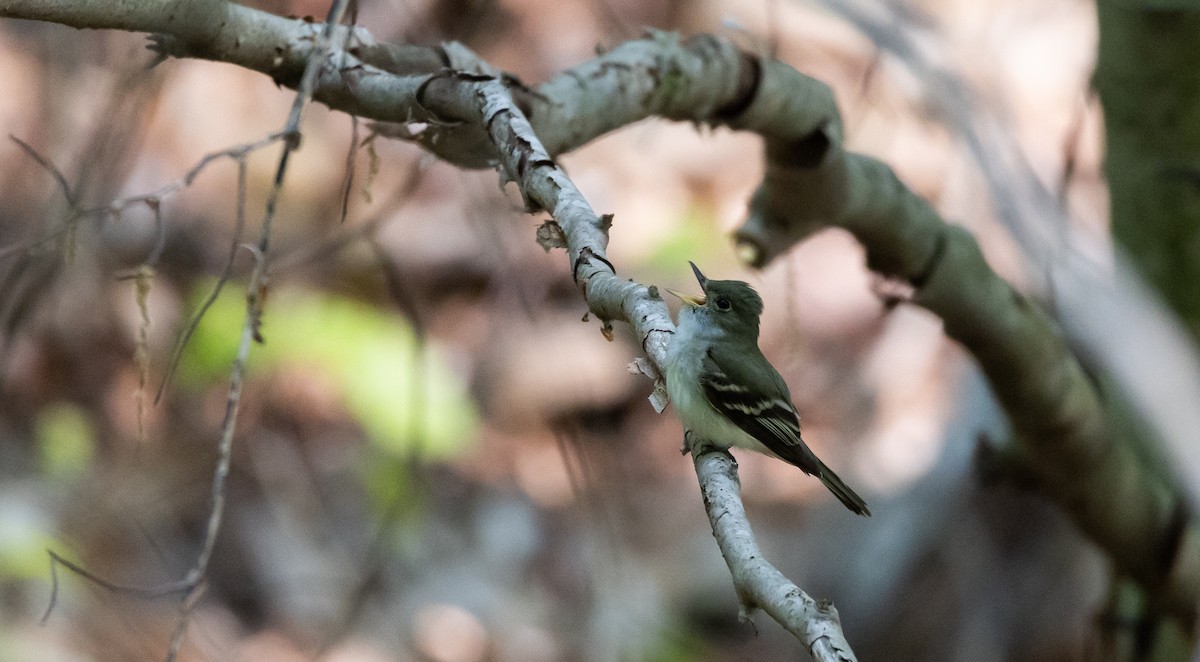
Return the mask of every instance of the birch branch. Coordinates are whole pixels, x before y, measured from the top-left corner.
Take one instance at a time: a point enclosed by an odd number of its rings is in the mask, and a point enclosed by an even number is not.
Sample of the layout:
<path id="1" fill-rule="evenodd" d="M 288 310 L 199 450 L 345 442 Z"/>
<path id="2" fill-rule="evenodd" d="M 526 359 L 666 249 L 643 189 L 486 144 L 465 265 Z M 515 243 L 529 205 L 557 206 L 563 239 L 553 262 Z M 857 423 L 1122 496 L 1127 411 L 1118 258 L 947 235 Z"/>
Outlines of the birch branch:
<path id="1" fill-rule="evenodd" d="M 794 139 L 824 146 L 819 154 L 790 154 L 785 150 L 768 150 L 768 175 L 751 202 L 749 217 L 736 236 L 754 263 L 763 264 L 818 229 L 835 225 L 852 232 L 865 247 L 870 268 L 913 285 L 915 302 L 943 318 L 945 332 L 974 354 L 1017 432 L 1016 441 L 1040 485 L 1067 513 L 1081 530 L 1109 554 L 1119 569 L 1138 580 L 1154 597 L 1157 607 L 1180 618 L 1190 629 L 1200 594 L 1200 527 L 1180 486 L 1166 481 L 1137 457 L 1132 445 L 1119 438 L 1103 398 L 1044 312 L 993 272 L 969 232 L 945 222 L 932 208 L 901 183 L 889 166 L 868 157 L 843 151 L 836 131 L 819 138 L 811 135 Z M 781 77 L 796 77 L 795 72 L 781 72 Z"/>
<path id="2" fill-rule="evenodd" d="M 355 48 L 337 54 L 321 69 L 304 77 L 313 97 L 329 106 L 379 120 L 428 123 L 428 130 L 407 134 L 440 156 L 465 167 L 499 166 L 502 177 L 517 183 L 529 211 L 546 210 L 553 218 L 540 236 L 556 238 L 567 250 L 571 272 L 591 311 L 607 325 L 612 319 L 629 322 L 649 360 L 639 362 L 640 370 L 659 380 L 674 326 L 657 289 L 618 278 L 605 253 L 611 216 L 598 216 L 544 146 L 506 83 L 463 47 L 451 43 L 435 51 L 376 46 L 364 30 L 325 41 L 355 44 Z M 120 12 L 101 2 L 64 3 L 17 0 L 0 3 L 0 16 L 48 20 L 84 28 L 108 28 L 156 32 L 156 49 L 165 55 L 218 59 L 267 73 L 283 84 L 296 84 L 323 26 L 279 18 L 237 5 L 209 1 L 166 5 L 156 1 L 120 3 Z M 744 606 L 761 606 L 803 642 L 821 660 L 854 660 L 831 605 L 814 602 L 761 557 L 750 531 L 741 502 L 731 459 L 724 470 L 705 469 L 721 462 L 708 454 L 696 456 L 697 472 L 713 528 Z M 561 151 L 626 122 L 608 120 L 563 130 L 570 122 L 557 125 L 555 149 Z M 663 80 L 647 80 L 639 91 L 661 99 L 664 113 L 681 100 L 661 95 Z M 711 79 L 728 96 L 745 85 L 724 75 Z M 685 82 L 703 72 L 664 71 L 675 82 Z M 517 86 L 517 96 L 528 103 L 541 97 Z M 705 98 L 719 98 L 718 90 L 691 86 Z M 571 117 L 544 111 L 544 117 L 561 122 Z M 388 69 L 378 68 L 357 57 L 356 53 Z M 673 37 L 658 35 L 658 41 L 676 43 Z M 711 112 L 721 109 L 705 104 L 700 109 Z M 572 95 L 576 104 L 591 97 Z M 666 400 L 652 399 L 660 410 Z"/>
<path id="3" fill-rule="evenodd" d="M 991 271 L 970 233 L 946 223 L 930 205 L 907 188 L 884 162 L 843 150 L 841 118 L 829 88 L 784 64 L 758 61 L 722 40 L 702 35 L 681 44 L 669 35 L 656 34 L 645 40 L 630 42 L 539 87 L 530 113 L 539 134 L 555 149 L 567 149 L 646 114 L 755 131 L 766 139 L 768 166 L 765 180 L 751 201 L 749 217 L 736 236 L 744 259 L 760 267 L 815 231 L 832 226 L 848 229 L 866 247 L 869 268 L 913 285 L 915 302 L 943 318 L 946 332 L 975 355 L 1017 431 L 1022 454 L 1034 459 L 1032 469 L 1043 487 L 1087 535 L 1111 556 L 1117 566 L 1155 594 L 1157 605 L 1191 627 L 1200 595 L 1200 527 L 1179 485 L 1168 484 L 1141 462 L 1131 447 L 1116 436 L 1105 403 L 1044 312 Z M 602 98 L 605 113 L 588 112 L 597 105 Z"/>
<path id="4" fill-rule="evenodd" d="M 1108 553 L 1121 571 L 1135 578 L 1155 596 L 1156 606 L 1192 626 L 1200 593 L 1200 527 L 1180 486 L 1167 482 L 1138 458 L 1131 445 L 1117 436 L 1104 401 L 1045 313 L 990 270 L 971 234 L 944 221 L 930 205 L 907 188 L 884 162 L 843 150 L 841 119 L 829 88 L 782 63 L 757 61 L 716 37 L 700 36 L 681 44 L 662 34 L 630 43 L 541 85 L 531 116 L 547 143 L 564 149 L 637 117 L 638 107 L 651 114 L 754 131 L 766 138 L 767 176 L 751 201 L 748 219 L 736 235 L 743 258 L 760 267 L 819 229 L 834 226 L 849 230 L 866 248 L 869 268 L 913 285 L 915 302 L 943 318 L 946 333 L 974 354 L 1018 432 L 1017 439 L 1043 489 L 1067 512 L 1081 530 Z M 539 115 L 539 109 L 569 117 L 582 115 L 602 97 L 611 123 L 554 121 Z"/>
<path id="5" fill-rule="evenodd" d="M 855 662 L 856 658 L 843 634 L 838 613 L 831 602 L 814 600 L 765 560 L 750 528 L 739 494 L 740 487 L 736 463 L 726 451 L 696 448 L 693 452 L 693 458 L 706 510 L 718 545 L 726 561 L 742 604 L 741 620 L 748 620 L 753 610 L 760 607 L 804 644 L 817 662 Z"/>
<path id="6" fill-rule="evenodd" d="M 869 268 L 913 284 L 915 302 L 944 318 L 947 333 L 975 355 L 1018 431 L 1023 450 L 1045 488 L 1088 536 L 1109 553 L 1118 567 L 1152 591 L 1163 608 L 1192 623 L 1200 590 L 1200 528 L 1175 485 L 1164 484 L 1113 434 L 1102 399 L 1043 313 L 990 270 L 970 234 L 947 224 L 882 162 L 843 150 L 841 121 L 830 88 L 783 64 L 759 59 L 718 38 L 702 34 L 685 42 L 661 33 L 625 44 L 532 90 L 502 78 L 455 43 L 434 49 L 377 45 L 365 31 L 356 29 L 346 39 L 355 46 L 333 57 L 314 82 L 313 98 L 332 107 L 380 121 L 401 123 L 400 134 L 417 141 L 440 157 L 464 167 L 500 166 L 518 184 L 530 209 L 547 209 L 560 227 L 574 277 L 592 311 L 604 320 L 628 320 L 644 346 L 652 371 L 660 371 L 672 325 L 656 290 L 618 279 L 604 254 L 608 224 L 594 213 L 551 158 L 608 131 L 651 115 L 753 131 L 766 139 L 768 170 L 738 237 L 745 260 L 761 266 L 810 233 L 833 225 L 850 230 L 866 248 Z M 321 26 L 219 2 L 171 3 L 126 0 L 115 13 L 108 2 L 44 2 L 40 0 L 0 1 L 0 16 L 50 20 L 80 27 L 103 27 L 164 33 L 157 46 L 165 55 L 222 60 L 260 71 L 285 84 L 294 84 Z"/>
<path id="7" fill-rule="evenodd" d="M 530 211 L 540 207 L 550 212 L 559 229 L 550 234 L 565 243 L 574 277 L 592 311 L 605 321 L 622 319 L 631 325 L 652 364 L 652 371 L 640 362 L 641 370 L 663 374 L 666 346 L 674 327 L 657 289 L 617 278 L 614 269 L 604 255 L 610 218 L 597 216 L 574 185 L 551 158 L 505 88 L 496 79 L 473 80 L 460 74 L 431 78 L 430 93 L 446 102 L 457 96 L 458 104 L 447 104 L 446 110 L 453 112 L 475 110 L 501 154 L 502 172 L 518 183 Z M 741 502 L 735 465 L 727 453 L 705 452 L 695 455 L 696 470 L 709 520 L 743 606 L 742 616 L 759 606 L 801 641 L 820 662 L 855 661 L 832 604 L 815 602 L 767 562 L 757 547 Z M 435 85 L 449 88 L 435 90 Z"/>

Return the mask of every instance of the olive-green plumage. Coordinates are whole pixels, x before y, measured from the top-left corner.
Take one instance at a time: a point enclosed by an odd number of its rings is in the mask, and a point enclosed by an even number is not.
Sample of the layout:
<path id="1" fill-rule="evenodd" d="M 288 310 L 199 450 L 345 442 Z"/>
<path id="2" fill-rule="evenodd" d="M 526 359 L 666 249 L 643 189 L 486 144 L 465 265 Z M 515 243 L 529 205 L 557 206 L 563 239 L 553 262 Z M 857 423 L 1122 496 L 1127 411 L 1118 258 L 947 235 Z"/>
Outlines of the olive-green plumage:
<path id="1" fill-rule="evenodd" d="M 848 508 L 857 514 L 870 516 L 866 503 L 813 453 L 802 440 L 798 417 L 784 379 L 765 358 L 758 346 L 759 322 L 763 307 L 762 299 L 746 282 L 731 280 L 709 280 L 692 264 L 693 269 L 704 291 L 703 298 L 676 293 L 685 303 L 667 359 L 667 386 L 676 410 L 686 429 L 709 443 L 722 448 L 742 447 L 778 457 L 817 477 Z"/>

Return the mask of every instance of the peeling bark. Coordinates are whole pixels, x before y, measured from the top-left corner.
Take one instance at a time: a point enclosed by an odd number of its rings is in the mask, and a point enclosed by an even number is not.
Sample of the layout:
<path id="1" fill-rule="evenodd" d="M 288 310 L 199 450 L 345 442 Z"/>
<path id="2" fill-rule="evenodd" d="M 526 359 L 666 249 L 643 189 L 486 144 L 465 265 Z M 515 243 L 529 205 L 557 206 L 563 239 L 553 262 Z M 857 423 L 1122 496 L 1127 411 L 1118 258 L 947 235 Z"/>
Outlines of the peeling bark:
<path id="1" fill-rule="evenodd" d="M 704 35 L 685 41 L 661 32 L 630 42 L 531 89 L 498 74 L 456 43 L 428 50 L 376 45 L 364 30 L 341 35 L 350 48 L 331 58 L 316 79 L 312 97 L 332 107 L 383 122 L 428 125 L 408 136 L 439 157 L 463 167 L 496 167 L 519 186 L 528 207 L 550 211 L 566 242 L 570 269 L 593 314 L 602 320 L 628 320 L 650 360 L 640 370 L 660 373 L 673 326 L 657 290 L 619 278 L 605 255 L 607 224 L 592 210 L 553 158 L 609 131 L 649 116 L 755 131 L 767 141 L 768 170 L 737 237 L 749 262 L 763 265 L 814 231 L 831 226 L 846 228 L 866 247 L 870 268 L 913 284 L 915 302 L 944 318 L 947 333 L 975 355 L 1014 424 L 1022 450 L 1045 489 L 1089 537 L 1109 553 L 1118 569 L 1141 582 L 1154 601 L 1191 627 L 1200 590 L 1200 526 L 1175 485 L 1145 469 L 1116 435 L 1102 400 L 1046 315 L 991 271 L 970 235 L 945 223 L 932 208 L 903 185 L 885 163 L 843 150 L 840 115 L 829 87 L 781 63 L 761 60 L 717 37 Z M 221 60 L 257 70 L 288 85 L 310 55 L 318 26 L 220 2 L 117 2 L 57 2 L 3 0 L 0 16 L 49 20 L 79 27 L 160 32 L 159 48 L 166 55 Z"/>

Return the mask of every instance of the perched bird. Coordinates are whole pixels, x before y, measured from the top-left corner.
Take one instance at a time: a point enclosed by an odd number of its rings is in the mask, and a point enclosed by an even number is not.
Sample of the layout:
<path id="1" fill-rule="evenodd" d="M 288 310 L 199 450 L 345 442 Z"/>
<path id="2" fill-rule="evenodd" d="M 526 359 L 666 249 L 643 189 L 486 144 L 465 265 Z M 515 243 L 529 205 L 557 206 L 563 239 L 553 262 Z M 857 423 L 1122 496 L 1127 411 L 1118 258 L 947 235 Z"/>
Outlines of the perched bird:
<path id="1" fill-rule="evenodd" d="M 799 419 L 785 381 L 757 347 L 763 300 L 746 282 L 731 280 L 709 280 L 689 261 L 705 294 L 698 297 L 668 290 L 684 302 L 676 332 L 667 356 L 667 388 L 677 413 L 693 441 L 699 440 L 724 449 L 734 446 L 775 456 L 818 478 L 852 512 L 869 517 L 870 513 L 864 501 L 815 455 L 802 440 Z"/>

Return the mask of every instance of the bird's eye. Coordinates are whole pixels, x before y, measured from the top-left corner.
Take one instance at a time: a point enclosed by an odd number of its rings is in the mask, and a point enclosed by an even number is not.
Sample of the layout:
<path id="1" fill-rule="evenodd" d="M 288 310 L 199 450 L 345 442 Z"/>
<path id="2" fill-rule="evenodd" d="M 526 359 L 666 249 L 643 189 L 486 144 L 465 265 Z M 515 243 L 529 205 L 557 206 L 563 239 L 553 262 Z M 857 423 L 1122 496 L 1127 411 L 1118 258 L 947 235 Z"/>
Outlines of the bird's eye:
<path id="1" fill-rule="evenodd" d="M 719 297 L 715 302 L 718 309 L 724 311 L 730 310 L 731 306 L 731 302 L 726 297 Z"/>

